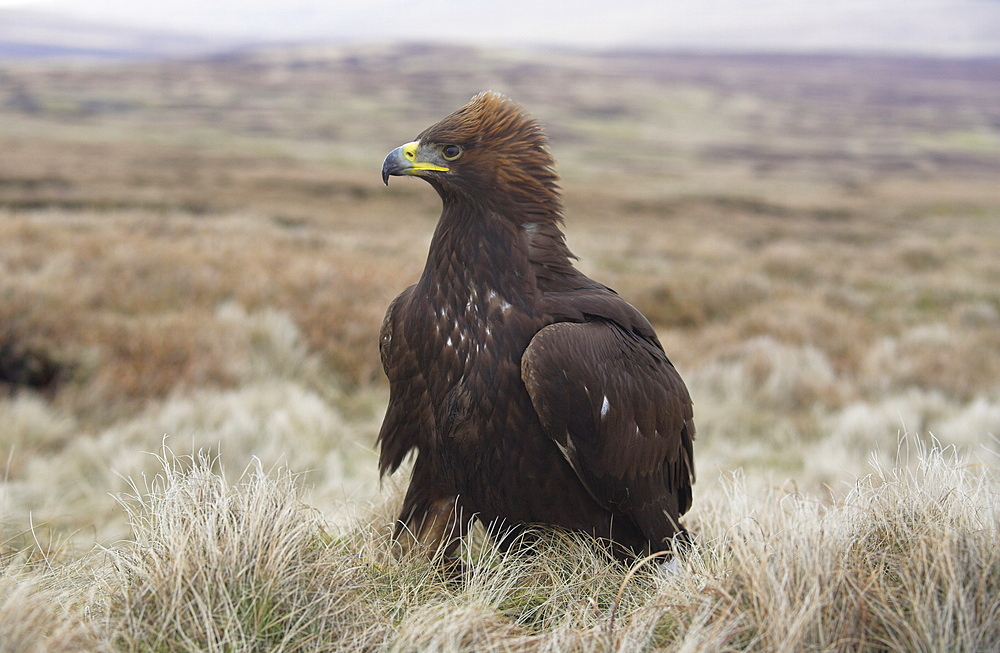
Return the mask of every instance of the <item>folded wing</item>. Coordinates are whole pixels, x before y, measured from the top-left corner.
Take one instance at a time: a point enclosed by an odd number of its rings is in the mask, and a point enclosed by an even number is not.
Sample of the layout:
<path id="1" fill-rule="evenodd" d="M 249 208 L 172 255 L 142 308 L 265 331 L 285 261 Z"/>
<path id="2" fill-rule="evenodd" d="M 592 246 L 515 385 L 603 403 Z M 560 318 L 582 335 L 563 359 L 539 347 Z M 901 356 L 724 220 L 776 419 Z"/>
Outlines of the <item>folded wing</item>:
<path id="1" fill-rule="evenodd" d="M 548 437 L 554 441 L 595 500 L 603 506 L 632 520 L 651 542 L 661 542 L 680 531 L 679 516 L 689 509 L 694 475 L 692 449 L 694 434 L 692 403 L 684 383 L 656 341 L 609 320 L 593 319 L 582 322 L 561 322 L 545 327 L 534 336 L 522 358 L 522 378 Z"/>

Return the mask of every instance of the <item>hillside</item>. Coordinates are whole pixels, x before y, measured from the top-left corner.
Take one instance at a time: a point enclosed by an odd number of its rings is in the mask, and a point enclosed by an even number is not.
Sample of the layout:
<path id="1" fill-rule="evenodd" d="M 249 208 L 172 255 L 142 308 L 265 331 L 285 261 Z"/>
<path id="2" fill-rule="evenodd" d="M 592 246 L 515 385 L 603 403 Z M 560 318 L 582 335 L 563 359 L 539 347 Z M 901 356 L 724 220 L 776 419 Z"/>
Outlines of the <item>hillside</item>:
<path id="1" fill-rule="evenodd" d="M 65 62 L 75 60 L 151 60 L 200 56 L 215 52 L 233 49 L 240 43 L 237 39 L 196 35 L 166 30 L 136 28 L 103 21 L 80 19 L 49 12 L 0 7 L 0 58 L 7 60 L 60 60 Z"/>

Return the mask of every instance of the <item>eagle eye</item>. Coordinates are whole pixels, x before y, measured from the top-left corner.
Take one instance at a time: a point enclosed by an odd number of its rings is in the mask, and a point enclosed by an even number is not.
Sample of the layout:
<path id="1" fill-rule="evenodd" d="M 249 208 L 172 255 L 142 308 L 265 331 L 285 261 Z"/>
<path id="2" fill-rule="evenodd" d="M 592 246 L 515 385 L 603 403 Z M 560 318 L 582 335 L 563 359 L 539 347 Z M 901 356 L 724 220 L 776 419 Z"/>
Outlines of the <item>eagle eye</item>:
<path id="1" fill-rule="evenodd" d="M 450 161 L 458 158 L 461 154 L 462 150 L 459 146 L 450 144 L 443 146 L 441 151 L 442 155 L 445 159 Z"/>

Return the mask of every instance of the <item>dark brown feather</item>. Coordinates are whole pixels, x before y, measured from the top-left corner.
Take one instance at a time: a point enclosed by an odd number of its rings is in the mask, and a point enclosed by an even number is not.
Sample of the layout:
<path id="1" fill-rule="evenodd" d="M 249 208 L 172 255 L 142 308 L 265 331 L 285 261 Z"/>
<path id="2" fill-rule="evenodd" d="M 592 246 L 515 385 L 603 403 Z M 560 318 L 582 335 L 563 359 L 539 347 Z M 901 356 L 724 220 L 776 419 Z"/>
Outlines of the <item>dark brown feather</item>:
<path id="1" fill-rule="evenodd" d="M 516 103 L 488 91 L 418 136 L 421 146 L 454 144 L 463 152 L 444 172 L 419 173 L 439 192 L 444 206 L 420 280 L 391 303 L 382 327 L 380 344 L 383 366 L 390 382 L 390 401 L 379 437 L 381 474 L 392 473 L 412 450 L 418 454 L 396 532 L 401 541 L 449 551 L 471 517 L 494 526 L 501 545 L 510 541 L 500 533 L 517 532 L 526 525 L 543 524 L 587 532 L 613 541 L 629 555 L 665 548 L 667 539 L 681 531 L 679 518 L 691 505 L 693 420 L 688 392 L 645 317 L 611 290 L 576 271 L 560 227 L 562 204 L 553 163 L 542 128 Z"/>

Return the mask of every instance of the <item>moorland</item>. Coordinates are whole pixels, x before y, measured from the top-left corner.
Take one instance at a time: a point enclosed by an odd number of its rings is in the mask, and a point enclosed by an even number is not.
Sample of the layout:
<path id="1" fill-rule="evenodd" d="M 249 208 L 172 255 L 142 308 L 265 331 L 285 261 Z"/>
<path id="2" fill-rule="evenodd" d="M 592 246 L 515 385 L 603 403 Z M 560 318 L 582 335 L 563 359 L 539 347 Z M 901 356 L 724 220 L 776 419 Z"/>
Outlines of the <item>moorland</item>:
<path id="1" fill-rule="evenodd" d="M 999 639 L 1000 572 L 997 456 L 1000 404 L 1000 61 L 872 57 L 495 50 L 419 45 L 335 47 L 315 45 L 254 50 L 184 61 L 0 63 L 0 624 L 0 649 L 19 650 L 983 650 Z M 388 395 L 376 350 L 378 329 L 388 301 L 418 277 L 440 205 L 432 189 L 412 179 L 382 187 L 378 169 L 385 154 L 486 87 L 512 95 L 546 125 L 563 182 L 567 239 L 583 271 L 614 288 L 647 315 L 692 392 L 698 426 L 696 502 L 687 520 L 700 542 L 679 576 L 619 568 L 577 538 L 552 535 L 533 557 L 502 557 L 479 537 L 464 551 L 474 574 L 456 586 L 423 560 L 393 560 L 386 537 L 406 474 L 379 487 L 374 442 Z"/>

